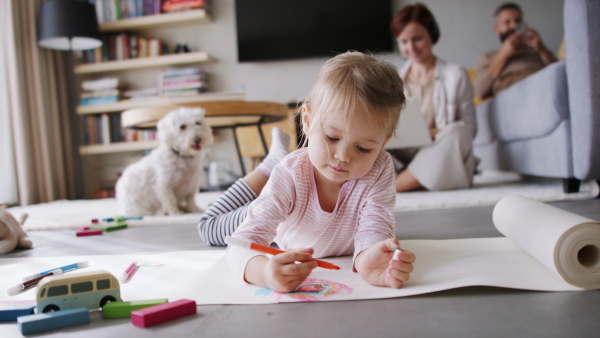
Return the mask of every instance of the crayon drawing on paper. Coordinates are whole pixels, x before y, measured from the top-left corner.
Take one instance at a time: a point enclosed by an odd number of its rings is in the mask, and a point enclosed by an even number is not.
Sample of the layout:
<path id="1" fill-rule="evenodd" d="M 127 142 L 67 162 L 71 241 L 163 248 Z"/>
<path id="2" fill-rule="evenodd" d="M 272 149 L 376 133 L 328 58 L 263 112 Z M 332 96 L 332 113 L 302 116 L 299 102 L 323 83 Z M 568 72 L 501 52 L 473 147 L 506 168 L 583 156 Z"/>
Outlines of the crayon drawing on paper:
<path id="1" fill-rule="evenodd" d="M 320 301 L 321 300 L 343 291 L 347 292 L 348 294 L 352 293 L 353 289 L 343 284 L 322 279 L 312 278 L 307 278 L 304 283 L 298 286 L 294 291 L 287 293 L 276 292 L 269 289 L 261 289 L 255 292 L 255 295 L 262 296 L 268 296 L 273 295 L 278 302 L 283 297 L 290 297 L 299 301 L 306 302 Z"/>

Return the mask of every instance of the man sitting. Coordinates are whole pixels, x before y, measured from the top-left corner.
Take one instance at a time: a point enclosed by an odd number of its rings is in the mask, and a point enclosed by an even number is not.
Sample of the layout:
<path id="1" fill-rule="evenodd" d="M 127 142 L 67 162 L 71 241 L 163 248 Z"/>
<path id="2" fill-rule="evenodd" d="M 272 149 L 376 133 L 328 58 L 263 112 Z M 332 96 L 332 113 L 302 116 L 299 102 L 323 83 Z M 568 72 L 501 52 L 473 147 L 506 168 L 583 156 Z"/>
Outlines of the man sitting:
<path id="1" fill-rule="evenodd" d="M 533 29 L 524 25 L 522 12 L 519 6 L 513 3 L 507 3 L 500 6 L 495 12 L 496 23 L 494 29 L 502 44 L 501 49 L 483 54 L 479 59 L 475 71 L 474 92 L 476 97 L 480 99 L 486 99 L 548 65 L 556 60 L 554 56 L 544 45 L 538 33 Z"/>

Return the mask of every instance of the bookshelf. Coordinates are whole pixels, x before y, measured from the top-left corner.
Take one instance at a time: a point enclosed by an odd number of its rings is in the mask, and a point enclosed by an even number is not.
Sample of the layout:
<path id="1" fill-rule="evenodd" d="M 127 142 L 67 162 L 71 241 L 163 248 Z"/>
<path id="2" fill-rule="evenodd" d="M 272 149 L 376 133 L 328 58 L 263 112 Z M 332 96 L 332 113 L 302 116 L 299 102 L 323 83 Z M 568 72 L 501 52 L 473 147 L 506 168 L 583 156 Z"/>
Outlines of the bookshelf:
<path id="1" fill-rule="evenodd" d="M 85 155 L 106 154 L 123 152 L 138 151 L 155 148 L 159 145 L 157 140 L 152 140 L 150 141 L 121 142 L 119 142 L 108 144 L 100 144 L 94 145 L 80 146 L 80 154 Z"/>
<path id="2" fill-rule="evenodd" d="M 76 66 L 74 70 L 75 75 L 79 77 L 86 77 L 106 73 L 118 76 L 121 72 L 140 71 L 157 71 L 163 67 L 193 65 L 214 62 L 215 60 L 205 51 L 195 51 L 186 53 L 161 55 L 159 56 L 81 64 Z M 137 32 L 161 29 L 176 26 L 206 24 L 212 22 L 212 16 L 204 9 L 196 9 L 181 12 L 165 13 L 123 19 L 100 23 L 100 33 Z M 119 114 L 126 110 L 140 107 L 170 105 L 217 100 L 243 100 L 243 94 L 235 93 L 203 93 L 195 96 L 173 98 L 165 97 L 155 97 L 142 100 L 124 100 L 112 103 L 92 105 L 81 105 L 76 108 L 77 115 L 86 120 L 94 116 Z M 78 152 L 83 156 L 88 155 L 120 153 L 150 149 L 157 147 L 157 141 L 147 141 L 116 142 L 87 145 L 81 145 Z M 111 125 L 115 125 L 111 119 Z"/>
<path id="3" fill-rule="evenodd" d="M 158 14 L 134 18 L 130 18 L 114 21 L 101 23 L 99 26 L 101 33 L 110 33 L 129 30 L 143 30 L 158 29 L 175 26 L 210 23 L 212 21 L 212 17 L 203 9 L 196 9 L 183 12 Z"/>
<path id="4" fill-rule="evenodd" d="M 175 54 L 170 54 L 158 56 L 135 59 L 102 62 L 78 65 L 75 69 L 75 75 L 98 73 L 117 71 L 133 70 L 143 68 L 145 69 L 152 68 L 197 63 L 210 62 L 214 60 L 205 52 L 189 52 L 191 53 Z"/>

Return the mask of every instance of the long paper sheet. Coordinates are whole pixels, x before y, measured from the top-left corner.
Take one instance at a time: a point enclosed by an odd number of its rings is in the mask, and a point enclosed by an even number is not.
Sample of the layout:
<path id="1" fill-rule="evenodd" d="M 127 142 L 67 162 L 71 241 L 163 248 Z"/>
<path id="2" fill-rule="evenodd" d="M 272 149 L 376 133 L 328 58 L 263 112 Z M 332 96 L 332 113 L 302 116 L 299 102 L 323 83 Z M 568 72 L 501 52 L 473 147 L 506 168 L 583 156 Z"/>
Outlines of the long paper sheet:
<path id="1" fill-rule="evenodd" d="M 373 286 L 363 281 L 358 274 L 351 272 L 351 256 L 326 259 L 341 267 L 340 272 L 317 268 L 310 277 L 317 281 L 321 287 L 339 289 L 333 294 L 321 295 L 317 292 L 314 300 L 306 295 L 280 294 L 247 284 L 236 278 L 226 262 L 224 250 L 175 252 L 143 255 L 115 255 L 0 259 L 0 300 L 35 299 L 35 291 L 31 290 L 13 297 L 7 296 L 6 289 L 20 282 L 23 276 L 84 260 L 89 261 L 90 265 L 86 270 L 104 269 L 118 277 L 132 261 L 147 265 L 140 268 L 129 283 L 121 285 L 121 297 L 127 301 L 164 298 L 175 300 L 185 298 L 196 300 L 200 304 L 253 304 L 318 300 L 328 301 L 339 300 L 390 298 L 421 294 L 468 286 L 482 285 L 533 290 L 556 291 L 582 290 L 568 283 L 537 261 L 507 238 L 487 238 L 481 239 L 433 240 L 402 240 L 403 247 L 416 253 L 418 260 L 410 280 L 404 288 L 398 290 Z"/>
<path id="2" fill-rule="evenodd" d="M 414 252 L 417 258 L 411 279 L 401 290 L 373 286 L 363 281 L 358 274 L 351 272 L 351 256 L 325 259 L 343 268 L 338 271 L 316 268 L 306 282 L 294 293 L 282 294 L 247 284 L 236 278 L 226 262 L 224 250 L 193 251 L 145 254 L 0 259 L 0 300 L 35 299 L 35 291 L 31 290 L 13 297 L 8 297 L 5 290 L 20 282 L 22 277 L 72 263 L 87 260 L 90 266 L 84 270 L 105 269 L 118 277 L 133 260 L 142 265 L 129 283 L 121 285 L 121 297 L 127 301 L 163 298 L 174 300 L 185 298 L 193 299 L 200 304 L 252 304 L 309 301 L 332 301 L 402 297 L 470 286 L 489 286 L 542 291 L 571 291 L 600 288 L 598 276 L 600 265 L 598 252 L 600 237 L 600 223 L 523 197 L 514 196 L 503 199 L 494 210 L 494 221 L 499 230 L 508 237 L 443 240 L 407 240 L 400 242 L 403 248 Z"/>

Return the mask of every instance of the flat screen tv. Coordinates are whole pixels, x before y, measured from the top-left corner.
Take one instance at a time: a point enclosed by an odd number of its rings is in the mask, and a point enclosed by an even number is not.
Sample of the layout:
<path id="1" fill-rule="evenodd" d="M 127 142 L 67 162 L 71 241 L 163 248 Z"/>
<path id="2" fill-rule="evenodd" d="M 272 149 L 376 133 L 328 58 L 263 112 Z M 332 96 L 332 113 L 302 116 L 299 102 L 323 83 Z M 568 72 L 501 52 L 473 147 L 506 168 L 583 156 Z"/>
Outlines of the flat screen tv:
<path id="1" fill-rule="evenodd" d="M 248 62 L 330 56 L 330 57 L 349 50 L 374 53 L 393 51 L 393 38 L 389 30 L 389 26 L 392 16 L 392 3 L 388 0 L 235 0 L 236 12 L 238 54 L 238 62 Z"/>

